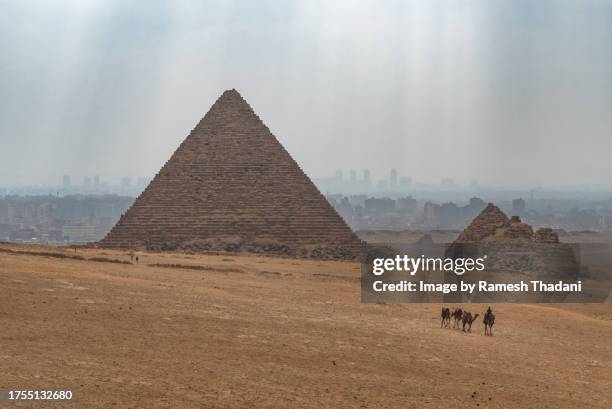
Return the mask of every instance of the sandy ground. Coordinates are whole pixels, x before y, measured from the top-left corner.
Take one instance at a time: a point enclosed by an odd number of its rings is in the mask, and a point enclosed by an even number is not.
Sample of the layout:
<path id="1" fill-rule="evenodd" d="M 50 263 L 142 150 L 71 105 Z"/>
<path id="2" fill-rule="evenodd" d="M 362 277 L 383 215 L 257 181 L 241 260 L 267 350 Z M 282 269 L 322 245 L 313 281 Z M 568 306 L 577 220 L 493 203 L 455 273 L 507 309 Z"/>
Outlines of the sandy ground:
<path id="1" fill-rule="evenodd" d="M 288 408 L 612 408 L 612 305 L 496 305 L 495 337 L 485 337 L 480 317 L 471 334 L 439 327 L 439 305 L 361 305 L 357 263 L 305 261 L 247 256 L 203 256 L 172 254 L 140 254 L 140 265 L 102 261 L 78 260 L 0 251 L 0 388 L 73 388 L 78 401 L 57 407 L 102 408 L 236 408 L 255 407 Z M 78 249 L 77 255 L 87 258 L 130 260 L 126 252 Z M 3 244 L 0 249 L 75 254 L 73 250 Z M 485 305 L 472 305 L 469 309 L 482 315 Z"/>

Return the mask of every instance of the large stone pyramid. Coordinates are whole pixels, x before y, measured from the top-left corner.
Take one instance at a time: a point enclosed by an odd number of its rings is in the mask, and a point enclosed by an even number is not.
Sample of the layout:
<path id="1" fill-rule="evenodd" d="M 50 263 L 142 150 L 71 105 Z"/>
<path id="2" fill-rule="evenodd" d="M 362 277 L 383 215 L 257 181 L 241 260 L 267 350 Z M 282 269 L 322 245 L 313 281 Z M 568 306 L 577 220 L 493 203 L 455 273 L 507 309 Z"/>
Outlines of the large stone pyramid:
<path id="1" fill-rule="evenodd" d="M 307 257 L 353 259 L 361 255 L 362 243 L 346 224 L 270 131 L 236 90 L 228 90 L 223 93 L 191 133 L 181 144 L 140 196 L 99 245 L 111 248 L 142 248 L 150 250 L 240 251 Z"/>

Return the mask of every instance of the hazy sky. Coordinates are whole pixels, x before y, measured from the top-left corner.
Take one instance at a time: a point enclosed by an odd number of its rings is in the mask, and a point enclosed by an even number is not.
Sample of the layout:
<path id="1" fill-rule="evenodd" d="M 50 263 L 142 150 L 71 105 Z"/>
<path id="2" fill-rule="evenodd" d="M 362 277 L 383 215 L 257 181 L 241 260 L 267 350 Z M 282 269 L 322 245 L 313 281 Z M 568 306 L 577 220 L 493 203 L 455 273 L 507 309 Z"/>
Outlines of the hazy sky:
<path id="1" fill-rule="evenodd" d="M 386 176 L 391 166 L 418 181 L 435 182 L 450 176 L 461 183 L 476 179 L 484 183 L 529 185 L 612 184 L 612 1 L 480 0 L 358 1 L 171 1 L 144 0 L 0 1 L 0 184 L 60 183 L 62 174 L 71 174 L 76 179 L 97 173 L 104 179 L 154 174 L 224 90 L 236 87 L 310 176 L 319 177 L 333 174 L 336 168 L 371 169 L 375 178 Z"/>

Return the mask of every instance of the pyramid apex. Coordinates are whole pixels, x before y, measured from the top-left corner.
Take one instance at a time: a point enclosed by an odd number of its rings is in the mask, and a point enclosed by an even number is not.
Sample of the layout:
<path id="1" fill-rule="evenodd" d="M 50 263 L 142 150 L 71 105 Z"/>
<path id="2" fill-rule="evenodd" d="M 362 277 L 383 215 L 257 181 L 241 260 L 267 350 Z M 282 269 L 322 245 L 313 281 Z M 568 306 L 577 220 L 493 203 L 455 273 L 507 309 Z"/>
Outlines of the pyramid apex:
<path id="1" fill-rule="evenodd" d="M 220 98 L 229 97 L 237 97 L 242 98 L 241 94 L 234 88 L 226 90 L 222 93 L 222 94 Z"/>
<path id="2" fill-rule="evenodd" d="M 486 208 L 482 210 L 480 214 L 474 219 L 474 221 L 478 221 L 483 218 L 487 218 L 491 217 L 492 214 L 497 216 L 498 217 L 502 218 L 507 221 L 509 220 L 507 216 L 498 206 L 493 203 L 489 203 Z"/>
<path id="3" fill-rule="evenodd" d="M 238 107 L 246 106 L 250 107 L 248 103 L 235 88 L 233 88 L 224 91 L 219 97 L 216 102 L 216 104 L 220 104 L 223 106 L 240 106 Z"/>

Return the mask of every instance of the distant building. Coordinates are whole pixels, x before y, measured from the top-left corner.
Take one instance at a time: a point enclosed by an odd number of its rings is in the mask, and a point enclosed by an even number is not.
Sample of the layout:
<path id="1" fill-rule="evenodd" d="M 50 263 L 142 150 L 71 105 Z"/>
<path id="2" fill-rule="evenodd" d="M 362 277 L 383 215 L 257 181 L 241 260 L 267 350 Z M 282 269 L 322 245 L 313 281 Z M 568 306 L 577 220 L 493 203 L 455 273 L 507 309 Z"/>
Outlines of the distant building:
<path id="1" fill-rule="evenodd" d="M 326 195 L 326 198 L 331 205 L 335 207 L 340 203 L 343 197 L 341 194 L 330 194 Z"/>
<path id="2" fill-rule="evenodd" d="M 343 179 L 343 173 L 342 169 L 337 169 L 335 175 L 336 180 L 339 182 L 341 182 Z"/>
<path id="3" fill-rule="evenodd" d="M 369 169 L 365 169 L 363 172 L 363 183 L 365 187 L 370 187 L 371 185 L 371 175 Z"/>
<path id="4" fill-rule="evenodd" d="M 71 176 L 69 175 L 64 175 L 62 180 L 62 184 L 64 188 L 69 188 L 71 185 Z"/>
<path id="5" fill-rule="evenodd" d="M 83 182 L 83 186 L 86 188 L 90 188 L 91 186 L 91 178 L 89 176 L 85 176 Z"/>
<path id="6" fill-rule="evenodd" d="M 407 197 L 403 198 L 399 198 L 396 203 L 397 210 L 404 213 L 411 213 L 417 210 L 417 200 L 410 196 Z"/>
<path id="7" fill-rule="evenodd" d="M 367 200 L 368 196 L 364 194 L 361 194 L 357 195 L 351 195 L 349 199 L 350 203 L 354 206 L 359 206 L 363 207 L 365 204 L 365 200 Z"/>
<path id="8" fill-rule="evenodd" d="M 486 202 L 481 199 L 477 197 L 472 197 L 474 198 L 470 198 L 469 203 L 469 207 L 474 208 L 479 208 L 479 211 L 484 209 L 486 206 Z"/>
<path id="9" fill-rule="evenodd" d="M 464 222 L 467 223 L 477 216 L 480 212 L 486 208 L 487 203 L 481 199 L 477 197 L 472 197 L 474 198 L 470 198 L 469 203 L 466 207 L 463 208 L 463 212 Z"/>
<path id="10" fill-rule="evenodd" d="M 36 229 L 30 228 L 21 228 L 23 229 L 14 230 L 9 233 L 9 241 L 14 242 L 37 242 L 39 238 L 38 237 L 38 233 Z"/>
<path id="11" fill-rule="evenodd" d="M 403 189 L 407 189 L 411 187 L 412 183 L 412 182 L 411 178 L 407 177 L 400 177 L 399 182 L 399 187 Z"/>
<path id="12" fill-rule="evenodd" d="M 390 173 L 390 188 L 392 189 L 396 189 L 398 185 L 398 173 L 396 169 L 392 169 Z"/>
<path id="13" fill-rule="evenodd" d="M 388 198 L 368 198 L 364 203 L 366 211 L 371 213 L 376 212 L 393 212 L 395 209 L 395 200 Z"/>
<path id="14" fill-rule="evenodd" d="M 41 225 L 47 227 L 51 224 L 54 210 L 52 203 L 43 203 L 36 208 L 36 221 Z"/>
<path id="15" fill-rule="evenodd" d="M 98 188 L 100 185 L 100 177 L 97 175 L 95 175 L 93 179 L 93 183 L 95 188 Z"/>
<path id="16" fill-rule="evenodd" d="M 66 239 L 71 242 L 91 242 L 99 240 L 103 236 L 105 232 L 101 230 L 99 226 L 91 225 L 74 225 L 72 226 L 68 225 L 62 227 L 62 236 Z"/>
<path id="17" fill-rule="evenodd" d="M 512 206 L 511 215 L 516 215 L 520 216 L 524 214 L 526 209 L 526 202 L 524 199 L 520 198 L 518 199 L 514 199 L 512 202 Z"/>
<path id="18" fill-rule="evenodd" d="M 356 170 L 350 170 L 350 179 L 349 179 L 351 184 L 355 184 L 357 180 L 357 177 Z"/>
<path id="19" fill-rule="evenodd" d="M 427 201 L 424 205 L 424 221 L 426 225 L 437 225 L 438 214 L 440 210 L 440 205 L 438 204 Z"/>
<path id="20" fill-rule="evenodd" d="M 437 223 L 445 227 L 449 227 L 455 224 L 460 218 L 462 209 L 458 207 L 455 203 L 451 202 L 447 202 L 440 205 L 437 216 Z"/>

